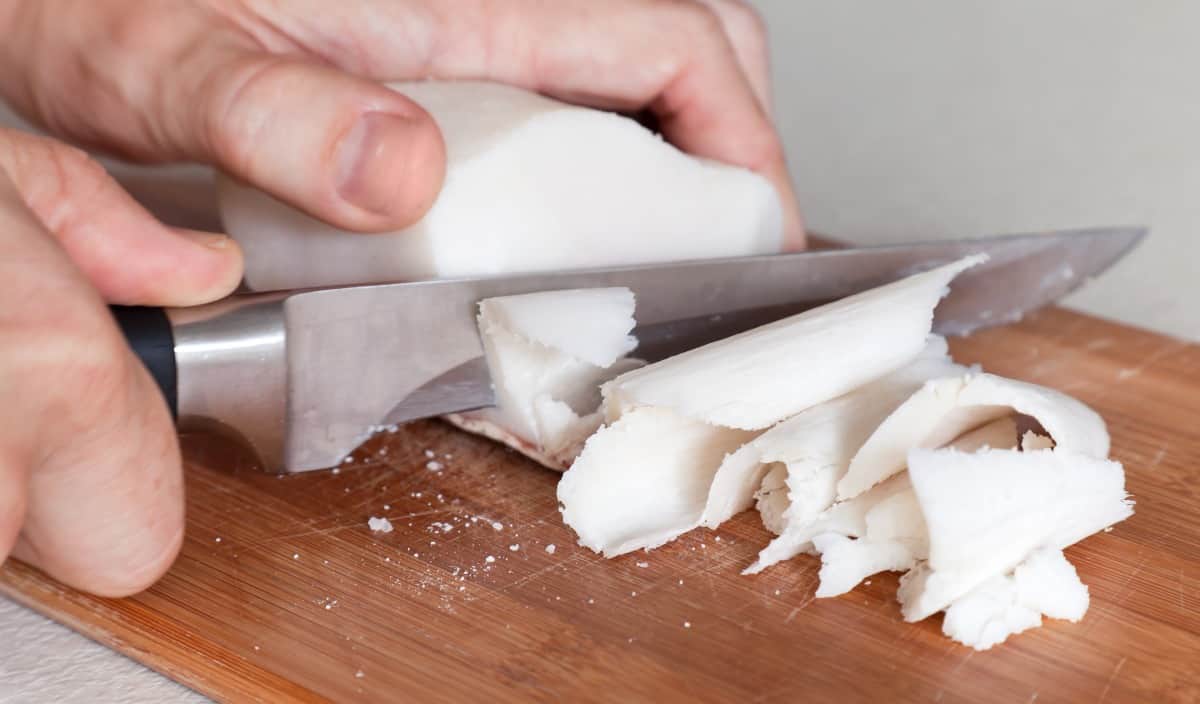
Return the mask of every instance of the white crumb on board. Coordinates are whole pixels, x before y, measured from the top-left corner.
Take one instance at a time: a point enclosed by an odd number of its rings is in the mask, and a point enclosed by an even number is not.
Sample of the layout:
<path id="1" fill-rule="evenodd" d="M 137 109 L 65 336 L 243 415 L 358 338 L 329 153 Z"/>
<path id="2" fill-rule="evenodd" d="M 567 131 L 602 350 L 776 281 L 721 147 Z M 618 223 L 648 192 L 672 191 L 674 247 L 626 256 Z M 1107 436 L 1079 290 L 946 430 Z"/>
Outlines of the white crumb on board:
<path id="1" fill-rule="evenodd" d="M 549 544 L 545 547 L 545 551 L 549 554 L 554 554 L 556 551 L 556 545 L 552 543 L 553 544 Z"/>
<path id="2" fill-rule="evenodd" d="M 501 531 L 504 527 L 502 523 L 498 521 L 491 523 L 493 529 L 497 531 Z"/>
<path id="3" fill-rule="evenodd" d="M 690 629 L 691 625 L 690 621 L 684 621 L 682 626 L 686 629 Z"/>
<path id="4" fill-rule="evenodd" d="M 385 517 L 370 517 L 368 521 L 369 528 L 374 532 L 385 533 L 389 533 L 393 531 L 393 527 L 390 521 Z"/>
<path id="5" fill-rule="evenodd" d="M 635 563 L 638 568 L 647 568 L 649 567 L 649 563 L 644 561 L 639 561 Z"/>
<path id="6" fill-rule="evenodd" d="M 434 451 L 430 449 L 426 449 L 424 452 L 424 456 L 428 459 L 432 459 L 437 456 Z"/>
<path id="7" fill-rule="evenodd" d="M 445 466 L 440 462 L 435 460 L 431 460 L 426 463 L 426 469 L 430 471 L 437 472 L 442 470 Z"/>
<path id="8" fill-rule="evenodd" d="M 509 550 L 513 552 L 516 552 L 520 550 L 520 544 L 513 544 L 509 546 Z"/>
<path id="9" fill-rule="evenodd" d="M 292 559 L 294 560 L 298 560 L 300 557 L 299 553 L 295 553 L 292 555 Z"/>
<path id="10" fill-rule="evenodd" d="M 485 562 L 490 564 L 491 563 L 495 563 L 496 559 L 493 555 L 489 555 L 485 557 Z"/>

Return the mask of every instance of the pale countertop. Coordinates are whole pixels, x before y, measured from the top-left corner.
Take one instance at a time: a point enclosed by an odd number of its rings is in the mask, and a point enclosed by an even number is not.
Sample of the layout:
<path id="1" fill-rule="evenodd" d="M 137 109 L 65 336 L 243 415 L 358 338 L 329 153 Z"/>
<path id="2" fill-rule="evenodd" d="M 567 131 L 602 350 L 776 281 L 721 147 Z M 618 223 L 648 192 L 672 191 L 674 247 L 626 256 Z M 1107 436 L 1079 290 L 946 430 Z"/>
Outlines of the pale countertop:
<path id="1" fill-rule="evenodd" d="M 1049 5 L 1032 0 L 993 4 L 933 0 L 918 7 L 867 2 L 823 3 L 816 0 L 756 0 L 770 25 L 777 83 L 777 119 L 786 142 L 804 210 L 813 229 L 864 244 L 1118 223 L 1150 224 L 1154 229 L 1150 241 L 1114 271 L 1067 301 L 1072 306 L 1188 339 L 1200 340 L 1200 316 L 1191 305 L 1200 297 L 1194 262 L 1200 257 L 1200 200 L 1200 147 L 1193 129 L 1200 117 L 1200 86 L 1186 74 L 1200 56 L 1186 29 L 1200 23 L 1200 5 L 1133 5 L 1115 0 L 1067 0 Z M 0 702 L 199 702 L 208 700 L 69 630 L 0 597 Z"/>

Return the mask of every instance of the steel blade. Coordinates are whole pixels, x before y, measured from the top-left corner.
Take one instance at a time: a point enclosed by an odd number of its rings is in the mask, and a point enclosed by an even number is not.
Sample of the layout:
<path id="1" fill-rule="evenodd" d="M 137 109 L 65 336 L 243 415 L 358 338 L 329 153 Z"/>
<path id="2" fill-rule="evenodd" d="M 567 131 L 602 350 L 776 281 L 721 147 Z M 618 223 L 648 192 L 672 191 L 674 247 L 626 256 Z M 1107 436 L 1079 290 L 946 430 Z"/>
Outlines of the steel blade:
<path id="1" fill-rule="evenodd" d="M 1145 235 L 1141 228 L 1121 227 L 1058 232 L 607 269 L 340 288 L 291 294 L 284 303 L 288 361 L 287 466 L 292 471 L 331 465 L 355 447 L 377 426 L 489 405 L 494 400 L 475 321 L 477 301 L 488 297 L 573 288 L 627 286 L 637 295 L 638 356 L 656 359 L 975 253 L 987 253 L 991 260 L 961 276 L 936 314 L 937 331 L 958 334 L 1009 321 L 1059 298 L 1119 259 Z"/>

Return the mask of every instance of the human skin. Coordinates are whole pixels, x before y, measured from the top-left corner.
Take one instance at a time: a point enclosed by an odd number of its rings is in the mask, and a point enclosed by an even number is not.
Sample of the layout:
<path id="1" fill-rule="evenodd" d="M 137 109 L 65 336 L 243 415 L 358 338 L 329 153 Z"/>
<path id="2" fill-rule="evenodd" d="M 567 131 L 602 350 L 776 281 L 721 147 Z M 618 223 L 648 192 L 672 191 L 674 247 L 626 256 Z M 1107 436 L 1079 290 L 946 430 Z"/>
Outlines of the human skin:
<path id="1" fill-rule="evenodd" d="M 182 306 L 215 300 L 235 289 L 243 262 L 237 244 L 225 236 L 166 227 L 141 208 L 79 146 L 144 163 L 193 161 L 211 164 L 339 227 L 365 233 L 393 230 L 417 221 L 435 200 L 444 174 L 444 145 L 436 125 L 419 106 L 379 83 L 428 77 L 496 80 L 595 107 L 654 113 L 665 137 L 687 152 L 756 170 L 774 182 L 785 205 L 789 244 L 800 248 L 804 236 L 778 137 L 772 125 L 764 30 L 753 11 L 734 0 L 340 0 L 0 0 L 0 95 L 51 137 L 0 130 L 0 399 L 0 561 L 12 555 L 77 588 L 107 596 L 127 595 L 145 589 L 170 566 L 183 540 L 183 490 L 179 448 L 168 410 L 147 372 L 128 350 L 108 312 L 105 303 Z"/>

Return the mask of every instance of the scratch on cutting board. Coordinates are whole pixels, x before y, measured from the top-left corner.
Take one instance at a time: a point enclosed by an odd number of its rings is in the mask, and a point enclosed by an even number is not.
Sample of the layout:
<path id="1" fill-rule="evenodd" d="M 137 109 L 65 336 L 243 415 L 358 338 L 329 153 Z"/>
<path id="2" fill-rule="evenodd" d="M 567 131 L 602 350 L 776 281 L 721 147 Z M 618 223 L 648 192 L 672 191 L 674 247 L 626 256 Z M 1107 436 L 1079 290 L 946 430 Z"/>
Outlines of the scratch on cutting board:
<path id="1" fill-rule="evenodd" d="M 1098 701 L 1100 703 L 1104 702 L 1117 676 L 1127 660 L 1127 656 L 1124 656 L 1116 665 L 1111 673 Z"/>
<path id="2" fill-rule="evenodd" d="M 1142 373 L 1167 356 L 1182 349 L 1189 347 L 1190 343 L 1183 341 L 1176 341 L 1162 347 L 1158 350 L 1144 358 L 1140 364 L 1130 368 L 1123 368 L 1118 370 L 1116 376 L 1119 383 L 1134 377 Z"/>
<path id="3" fill-rule="evenodd" d="M 580 561 L 578 555 L 572 555 L 566 559 L 554 563 L 530 573 L 518 579 L 513 582 L 498 589 L 499 592 L 504 593 L 521 586 L 531 581 L 544 574 L 552 571 Z"/>

